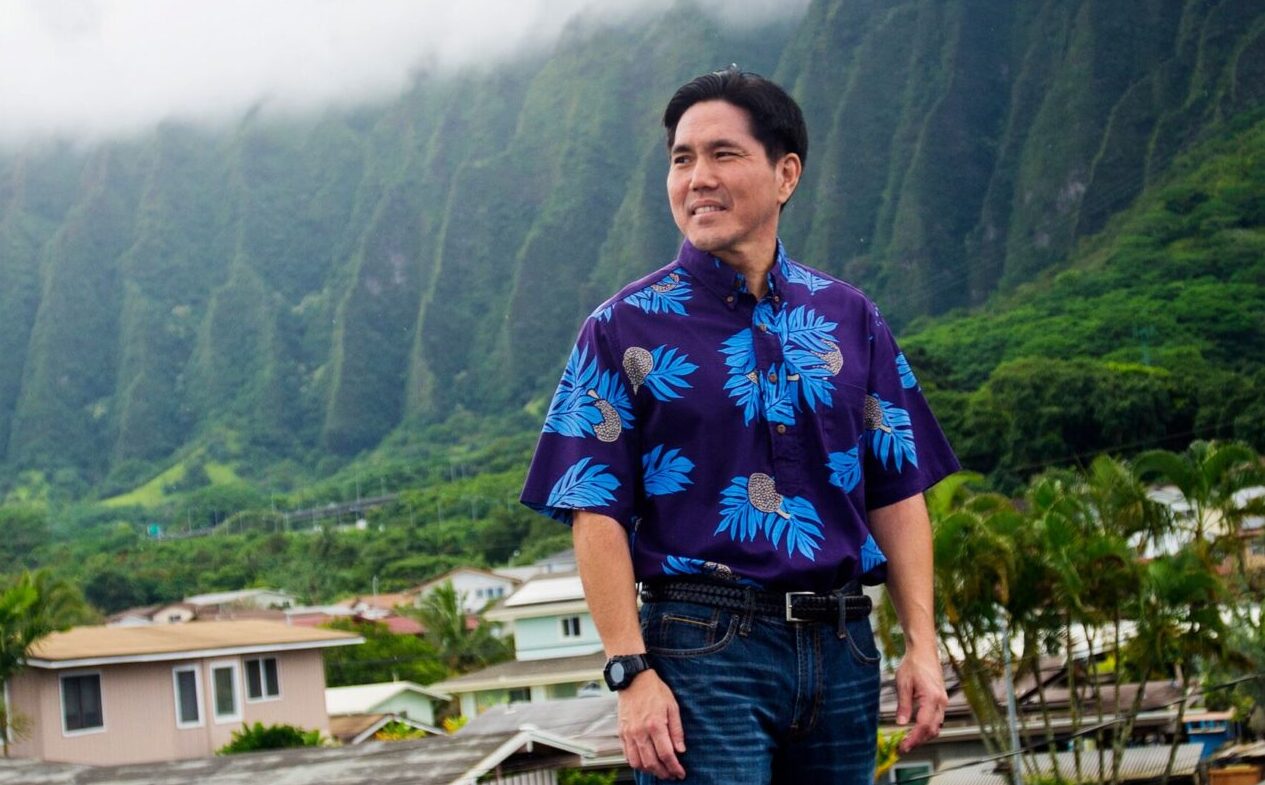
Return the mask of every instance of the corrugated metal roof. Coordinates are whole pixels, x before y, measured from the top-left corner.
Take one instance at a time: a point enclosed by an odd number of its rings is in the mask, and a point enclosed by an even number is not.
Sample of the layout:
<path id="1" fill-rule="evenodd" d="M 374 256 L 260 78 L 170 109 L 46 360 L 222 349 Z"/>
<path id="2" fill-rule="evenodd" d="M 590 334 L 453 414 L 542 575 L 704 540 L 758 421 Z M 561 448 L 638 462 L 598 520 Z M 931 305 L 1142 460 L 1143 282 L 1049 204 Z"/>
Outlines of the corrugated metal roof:
<path id="1" fill-rule="evenodd" d="M 171 763 L 99 768 L 0 760 L 0 785 L 171 785 L 175 783 L 196 783 L 206 785 L 314 785 L 472 785 L 481 770 L 513 757 L 540 756 L 542 765 L 561 756 L 568 757 L 580 751 L 591 755 L 591 748 L 549 738 L 545 733 L 518 732 L 493 735 L 433 736 L 413 741 L 393 742 L 373 742 L 347 747 L 275 751 L 198 759 Z"/>
<path id="2" fill-rule="evenodd" d="M 1122 781 L 1145 780 L 1161 776 L 1167 764 L 1170 752 L 1169 746 L 1126 747 L 1121 768 Z M 942 771 L 932 775 L 928 785 L 1010 785 L 1006 774 L 996 772 L 996 761 L 953 768 L 953 762 L 946 762 Z M 1182 744 L 1178 748 L 1173 771 L 1174 775 L 1188 775 L 1194 772 L 1199 761 L 1203 746 L 1199 744 Z M 1102 779 L 1098 771 L 1099 753 L 1084 751 L 1081 755 L 1081 770 L 1084 781 L 1095 781 Z M 1074 752 L 1061 752 L 1056 755 L 1059 771 L 1069 780 L 1074 778 L 1076 772 Z M 1049 754 L 1037 755 L 1035 764 L 1039 773 L 1048 774 L 1052 772 Z M 1113 763 L 1111 753 L 1107 750 L 1105 756 L 1104 775 L 1109 777 Z"/>

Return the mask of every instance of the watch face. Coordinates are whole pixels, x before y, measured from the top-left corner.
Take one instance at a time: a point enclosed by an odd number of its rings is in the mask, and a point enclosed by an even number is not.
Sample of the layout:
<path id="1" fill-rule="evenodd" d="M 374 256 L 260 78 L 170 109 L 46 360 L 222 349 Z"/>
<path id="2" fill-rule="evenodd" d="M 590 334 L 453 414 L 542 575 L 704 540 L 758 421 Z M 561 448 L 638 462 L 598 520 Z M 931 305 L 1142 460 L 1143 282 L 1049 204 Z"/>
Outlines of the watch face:
<path id="1" fill-rule="evenodd" d="M 625 675 L 625 666 L 620 662 L 612 662 L 610 669 L 610 673 L 611 681 L 616 684 L 620 684 L 624 681 Z"/>

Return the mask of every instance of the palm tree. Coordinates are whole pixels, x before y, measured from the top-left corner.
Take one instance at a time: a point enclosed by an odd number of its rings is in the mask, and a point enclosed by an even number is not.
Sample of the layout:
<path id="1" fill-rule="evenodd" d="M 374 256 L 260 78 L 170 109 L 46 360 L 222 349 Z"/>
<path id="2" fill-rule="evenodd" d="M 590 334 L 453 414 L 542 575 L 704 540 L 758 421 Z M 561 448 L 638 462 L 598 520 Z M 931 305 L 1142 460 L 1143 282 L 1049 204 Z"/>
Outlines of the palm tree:
<path id="1" fill-rule="evenodd" d="M 84 619 L 89 613 L 79 591 L 64 581 L 53 577 L 47 570 L 41 570 L 34 573 L 25 572 L 0 592 L 0 694 L 4 694 L 4 690 L 9 680 L 24 668 L 30 651 L 39 640 L 51 633 L 67 627 L 75 621 Z M 17 718 L 8 716 L 7 704 L 0 700 L 0 735 L 4 756 L 8 757 L 10 729 Z"/>
<path id="2" fill-rule="evenodd" d="M 1195 441 L 1181 454 L 1160 450 L 1148 451 L 1138 456 L 1132 465 L 1141 479 L 1152 478 L 1175 485 L 1190 508 L 1190 531 L 1196 543 L 1209 542 L 1219 547 L 1206 553 L 1211 557 L 1228 552 L 1234 556 L 1241 574 L 1243 568 L 1241 532 L 1244 519 L 1253 514 L 1260 514 L 1264 501 L 1244 501 L 1241 497 L 1242 490 L 1265 482 L 1265 472 L 1259 455 L 1250 447 L 1242 443 Z"/>
<path id="3" fill-rule="evenodd" d="M 426 627 L 425 639 L 438 650 L 441 660 L 452 674 L 459 674 L 507 659 L 512 656 L 513 648 L 508 642 L 495 636 L 490 626 L 479 617 L 474 625 L 470 624 L 462 606 L 461 598 L 451 581 L 446 581 L 426 595 L 413 615 Z"/>

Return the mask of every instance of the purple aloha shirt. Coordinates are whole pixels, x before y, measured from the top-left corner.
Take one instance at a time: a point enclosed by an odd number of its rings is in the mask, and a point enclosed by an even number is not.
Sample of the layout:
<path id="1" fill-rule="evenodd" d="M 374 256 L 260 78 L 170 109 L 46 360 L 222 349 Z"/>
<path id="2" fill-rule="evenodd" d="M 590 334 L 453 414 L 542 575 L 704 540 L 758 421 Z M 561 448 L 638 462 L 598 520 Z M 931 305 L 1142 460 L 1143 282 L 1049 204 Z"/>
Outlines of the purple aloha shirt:
<path id="1" fill-rule="evenodd" d="M 522 495 L 523 503 L 567 524 L 576 508 L 611 516 L 627 529 L 637 580 L 700 574 L 783 590 L 831 590 L 860 575 L 867 584 L 884 580 L 886 559 L 869 532 L 866 511 L 921 493 L 959 466 L 925 401 L 913 372 L 875 305 L 853 286 L 788 259 L 779 240 L 766 295 L 757 302 L 734 270 L 686 242 L 674 262 L 621 290 L 586 319 L 550 406 Z"/>

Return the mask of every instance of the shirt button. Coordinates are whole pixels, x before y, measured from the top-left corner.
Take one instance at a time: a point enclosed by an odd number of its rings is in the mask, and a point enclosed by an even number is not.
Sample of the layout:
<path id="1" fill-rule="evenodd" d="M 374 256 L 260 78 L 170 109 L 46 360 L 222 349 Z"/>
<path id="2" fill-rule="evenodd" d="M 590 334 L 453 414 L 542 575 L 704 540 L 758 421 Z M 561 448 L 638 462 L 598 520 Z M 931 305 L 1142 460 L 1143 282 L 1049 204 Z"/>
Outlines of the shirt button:
<path id="1" fill-rule="evenodd" d="M 757 325 L 761 332 L 767 333 L 769 328 L 769 324 L 764 323 Z"/>
<path id="2" fill-rule="evenodd" d="M 776 383 L 778 379 L 777 373 L 773 372 L 769 372 L 768 377 L 770 383 Z"/>
<path id="3" fill-rule="evenodd" d="M 778 434 L 786 434 L 787 429 L 785 424 L 779 424 L 775 427 Z"/>
<path id="4" fill-rule="evenodd" d="M 732 295 L 728 295 L 725 299 L 727 303 L 731 304 L 735 301 L 735 297 Z"/>

